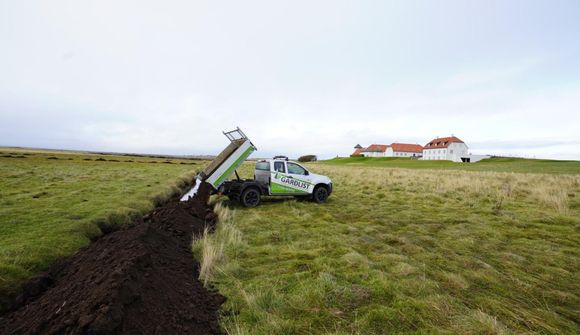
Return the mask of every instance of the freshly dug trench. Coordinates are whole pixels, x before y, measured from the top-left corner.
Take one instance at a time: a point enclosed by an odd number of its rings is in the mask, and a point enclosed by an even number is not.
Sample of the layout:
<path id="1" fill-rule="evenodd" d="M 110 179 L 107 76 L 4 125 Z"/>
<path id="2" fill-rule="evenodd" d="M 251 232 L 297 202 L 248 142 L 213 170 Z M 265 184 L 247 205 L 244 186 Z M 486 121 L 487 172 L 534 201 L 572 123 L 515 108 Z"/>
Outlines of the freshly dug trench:
<path id="1" fill-rule="evenodd" d="M 69 258 L 57 262 L 44 274 L 26 283 L 18 308 L 0 318 L 0 334 L 208 334 L 222 334 L 218 324 L 219 308 L 226 298 L 205 289 L 198 279 L 198 265 L 193 258 L 191 251 L 192 236 L 203 234 L 204 227 L 215 224 L 215 215 L 198 198 L 186 203 L 172 202 L 156 210 L 130 227 L 104 236 Z"/>

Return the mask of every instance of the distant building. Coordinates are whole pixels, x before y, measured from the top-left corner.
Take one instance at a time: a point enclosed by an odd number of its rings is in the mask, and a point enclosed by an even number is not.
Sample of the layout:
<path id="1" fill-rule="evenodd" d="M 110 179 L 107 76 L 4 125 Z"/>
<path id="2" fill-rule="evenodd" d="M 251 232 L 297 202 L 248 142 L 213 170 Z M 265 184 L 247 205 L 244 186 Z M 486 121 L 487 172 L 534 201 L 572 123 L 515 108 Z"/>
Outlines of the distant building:
<path id="1" fill-rule="evenodd" d="M 468 157 L 468 146 L 461 140 L 454 136 L 450 136 L 452 137 L 437 138 L 426 144 L 423 148 L 423 160 L 447 160 L 457 162 L 465 161 L 461 157 Z"/>
<path id="2" fill-rule="evenodd" d="M 372 144 L 365 148 L 358 144 L 354 147 L 355 151 L 350 156 L 379 157 L 421 157 L 423 148 L 421 145 L 415 144 L 397 143 L 393 143 L 389 145 L 383 144 Z"/>
<path id="3" fill-rule="evenodd" d="M 474 163 L 482 160 L 485 159 L 491 158 L 491 156 L 489 155 L 477 155 L 469 154 L 469 155 L 461 157 L 462 162 L 469 162 Z"/>
<path id="4" fill-rule="evenodd" d="M 364 148 L 359 144 L 358 144 L 354 147 L 355 151 L 351 154 L 351 157 L 362 156 L 362 153 L 365 148 Z"/>
<path id="5" fill-rule="evenodd" d="M 456 162 L 477 162 L 483 159 L 491 158 L 487 155 L 473 155 L 468 153 L 468 146 L 460 139 L 452 135 L 451 137 L 437 138 L 431 141 L 424 146 L 416 144 L 400 143 L 393 143 L 389 145 L 381 144 L 373 144 L 365 148 L 358 144 L 354 147 L 355 151 L 351 155 L 351 157 L 359 156 L 370 157 L 400 157 L 419 158 L 423 160 L 446 160 Z"/>
<path id="6" fill-rule="evenodd" d="M 391 143 L 393 144 L 389 145 L 385 153 L 385 157 L 421 157 L 423 152 L 423 147 L 417 144 L 395 143 Z"/>
<path id="7" fill-rule="evenodd" d="M 385 157 L 385 153 L 387 149 L 388 145 L 378 144 L 372 144 L 366 148 L 362 150 L 361 154 L 366 157 Z"/>

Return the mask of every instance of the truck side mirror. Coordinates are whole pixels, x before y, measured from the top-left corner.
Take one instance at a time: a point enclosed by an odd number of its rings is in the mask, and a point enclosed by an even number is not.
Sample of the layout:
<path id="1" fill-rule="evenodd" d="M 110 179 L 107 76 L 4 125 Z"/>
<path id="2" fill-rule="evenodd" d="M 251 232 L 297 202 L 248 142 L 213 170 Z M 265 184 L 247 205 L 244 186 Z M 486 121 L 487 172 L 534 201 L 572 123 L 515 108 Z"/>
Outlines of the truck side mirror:
<path id="1" fill-rule="evenodd" d="M 309 175 L 309 171 L 307 170 L 305 170 L 305 175 Z"/>

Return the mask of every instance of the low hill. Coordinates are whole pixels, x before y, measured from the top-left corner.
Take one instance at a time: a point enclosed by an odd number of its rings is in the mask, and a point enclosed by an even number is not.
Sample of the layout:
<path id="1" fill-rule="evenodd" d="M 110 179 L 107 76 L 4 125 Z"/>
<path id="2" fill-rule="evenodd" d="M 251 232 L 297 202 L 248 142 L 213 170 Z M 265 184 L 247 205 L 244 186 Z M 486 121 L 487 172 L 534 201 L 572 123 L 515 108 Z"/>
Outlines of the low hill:
<path id="1" fill-rule="evenodd" d="M 344 165 L 367 166 L 417 169 L 437 169 L 460 170 L 483 171 L 530 173 L 574 174 L 580 174 L 580 161 L 569 161 L 534 159 L 512 158 L 493 158 L 487 159 L 474 163 L 457 163 L 449 161 L 439 161 L 417 160 L 406 158 L 382 157 L 349 157 L 347 158 L 336 158 L 329 160 L 321 161 L 321 163 L 335 165 Z"/>

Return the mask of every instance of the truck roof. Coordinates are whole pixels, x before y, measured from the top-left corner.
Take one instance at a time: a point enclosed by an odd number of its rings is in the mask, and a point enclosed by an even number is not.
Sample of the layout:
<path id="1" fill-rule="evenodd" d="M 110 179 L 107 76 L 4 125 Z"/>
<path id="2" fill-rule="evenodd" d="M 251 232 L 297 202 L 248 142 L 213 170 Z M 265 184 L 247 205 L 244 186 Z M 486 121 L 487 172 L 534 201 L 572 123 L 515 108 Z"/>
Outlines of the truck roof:
<path id="1" fill-rule="evenodd" d="M 271 159 L 264 159 L 258 160 L 258 162 L 262 162 L 279 161 L 289 161 L 289 160 L 287 156 L 276 156 Z"/>

